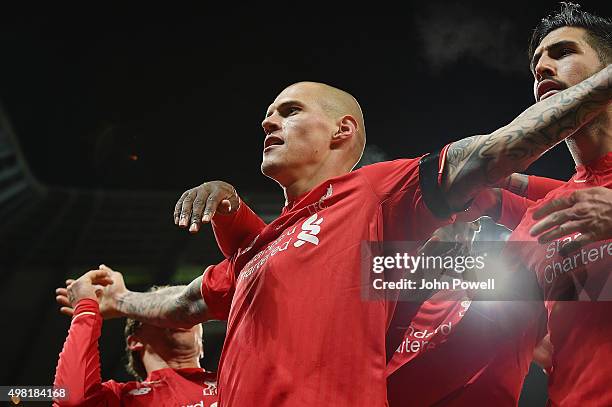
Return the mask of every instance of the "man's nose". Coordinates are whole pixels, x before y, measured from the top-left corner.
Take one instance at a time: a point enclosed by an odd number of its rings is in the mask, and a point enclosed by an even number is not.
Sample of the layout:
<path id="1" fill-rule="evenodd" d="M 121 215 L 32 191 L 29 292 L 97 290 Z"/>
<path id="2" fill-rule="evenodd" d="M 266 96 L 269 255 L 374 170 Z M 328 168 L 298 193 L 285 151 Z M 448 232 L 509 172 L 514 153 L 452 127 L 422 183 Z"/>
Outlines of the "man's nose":
<path id="1" fill-rule="evenodd" d="M 262 122 L 262 127 L 264 131 L 266 134 L 270 134 L 280 128 L 280 124 L 279 124 L 275 114 L 272 114 L 264 119 Z"/>
<path id="2" fill-rule="evenodd" d="M 543 55 L 538 61 L 535 67 L 535 76 L 537 81 L 539 82 L 547 78 L 555 77 L 556 73 L 556 66 L 555 61 L 547 56 Z"/>

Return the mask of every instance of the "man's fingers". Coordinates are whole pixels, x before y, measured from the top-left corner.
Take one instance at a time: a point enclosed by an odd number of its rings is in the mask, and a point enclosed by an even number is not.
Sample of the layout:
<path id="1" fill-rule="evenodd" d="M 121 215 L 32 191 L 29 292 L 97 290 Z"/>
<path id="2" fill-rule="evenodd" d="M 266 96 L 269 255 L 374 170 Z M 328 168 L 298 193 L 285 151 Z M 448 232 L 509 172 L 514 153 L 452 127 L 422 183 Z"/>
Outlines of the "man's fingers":
<path id="1" fill-rule="evenodd" d="M 202 218 L 202 222 L 206 223 L 210 222 L 216 211 L 218 206 L 222 199 L 220 194 L 218 190 L 211 193 L 208 197 L 206 201 L 206 207 L 203 214 Z"/>
<path id="2" fill-rule="evenodd" d="M 238 210 L 240 206 L 240 199 L 235 189 L 232 186 L 232 190 L 229 197 L 227 197 L 221 202 L 224 203 L 227 201 L 227 204 L 224 204 L 222 212 L 226 214 L 229 214 Z"/>
<path id="3" fill-rule="evenodd" d="M 554 199 L 544 205 L 537 210 L 533 214 L 533 219 L 536 220 L 543 218 L 551 213 L 555 212 L 571 207 L 574 203 L 570 197 Z"/>
<path id="4" fill-rule="evenodd" d="M 208 190 L 202 190 L 198 191 L 197 195 L 194 201 L 190 215 L 190 225 L 189 232 L 193 233 L 197 233 L 200 229 L 200 225 L 205 207 L 206 201 L 209 196 Z"/>
<path id="5" fill-rule="evenodd" d="M 98 284 L 99 285 L 108 285 L 113 283 L 111 272 L 112 272 L 106 269 L 99 269 L 97 270 L 92 270 L 86 273 L 85 276 L 92 285 Z"/>
<path id="6" fill-rule="evenodd" d="M 539 236 L 538 241 L 541 245 L 542 244 L 548 243 L 554 240 L 568 235 L 575 232 L 584 232 L 587 225 L 585 222 L 575 221 L 570 221 L 562 224 L 546 232 Z"/>
<path id="7" fill-rule="evenodd" d="M 73 283 L 74 283 L 75 280 L 73 279 L 67 279 L 65 282 L 66 286 L 68 286 Z"/>
<path id="8" fill-rule="evenodd" d="M 61 313 L 68 316 L 72 317 L 74 313 L 74 312 L 73 308 L 69 307 L 61 307 L 60 310 Z"/>
<path id="9" fill-rule="evenodd" d="M 553 227 L 558 226 L 572 219 L 573 216 L 570 210 L 567 209 L 563 210 L 559 210 L 550 214 L 540 221 L 533 226 L 530 230 L 530 236 L 536 236 L 549 229 Z"/>
<path id="10" fill-rule="evenodd" d="M 217 210 L 220 212 L 226 213 L 230 213 L 231 212 L 233 208 L 231 203 L 230 200 L 226 199 L 223 199 L 219 205 Z"/>
<path id="11" fill-rule="evenodd" d="M 188 195 L 189 191 L 185 191 L 181 196 L 175 205 L 173 216 L 175 225 L 178 225 L 182 208 L 183 202 L 183 201 L 187 195 Z"/>
<path id="12" fill-rule="evenodd" d="M 595 241 L 594 236 L 589 233 L 585 233 L 580 235 L 572 241 L 562 246 L 559 252 L 564 257 L 578 250 L 584 246 L 591 243 Z"/>
<path id="13" fill-rule="evenodd" d="M 197 195 L 197 191 L 191 190 L 183 200 L 180 212 L 178 225 L 181 227 L 187 227 L 189 220 L 191 216 L 193 202 Z"/>
<path id="14" fill-rule="evenodd" d="M 61 295 L 57 295 L 56 297 L 56 301 L 59 305 L 66 306 L 71 306 L 70 302 L 67 297 L 68 296 Z"/>

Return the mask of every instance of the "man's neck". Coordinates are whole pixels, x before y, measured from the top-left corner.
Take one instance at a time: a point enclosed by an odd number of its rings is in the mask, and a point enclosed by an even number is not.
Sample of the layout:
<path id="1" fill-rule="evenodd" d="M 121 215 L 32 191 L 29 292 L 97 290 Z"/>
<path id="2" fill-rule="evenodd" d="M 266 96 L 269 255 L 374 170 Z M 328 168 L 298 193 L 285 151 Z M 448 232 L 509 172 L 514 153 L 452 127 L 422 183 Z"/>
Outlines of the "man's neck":
<path id="1" fill-rule="evenodd" d="M 612 112 L 610 107 L 607 112 L 602 113 L 586 126 L 577 132 L 572 136 L 566 139 L 566 143 L 577 166 L 587 164 L 605 155 L 612 150 Z"/>
<path id="2" fill-rule="evenodd" d="M 190 355 L 175 355 L 171 357 L 162 358 L 161 356 L 155 353 L 145 352 L 142 357 L 143 364 L 148 374 L 156 370 L 167 368 L 177 369 L 188 368 L 200 368 L 200 365 L 198 356 Z"/>
<path id="3" fill-rule="evenodd" d="M 310 191 L 320 184 L 329 179 L 343 175 L 349 172 L 345 170 L 336 170 L 321 172 L 313 176 L 302 178 L 286 186 L 282 185 L 285 197 L 286 204 L 294 200 L 298 197 Z"/>

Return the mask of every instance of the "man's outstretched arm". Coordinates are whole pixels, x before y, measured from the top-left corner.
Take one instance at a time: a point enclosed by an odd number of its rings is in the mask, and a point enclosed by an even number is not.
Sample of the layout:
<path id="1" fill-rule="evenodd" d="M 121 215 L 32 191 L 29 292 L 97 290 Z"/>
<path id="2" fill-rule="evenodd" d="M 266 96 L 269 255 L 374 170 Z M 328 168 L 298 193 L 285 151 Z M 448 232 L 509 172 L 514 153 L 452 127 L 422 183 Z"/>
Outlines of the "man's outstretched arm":
<path id="1" fill-rule="evenodd" d="M 146 293 L 128 291 L 115 297 L 116 310 L 123 316 L 138 320 L 145 323 L 161 327 L 176 328 L 189 328 L 197 324 L 208 320 L 208 309 L 200 291 L 202 280 L 201 275 L 186 286 L 176 286 L 163 289 L 150 293 Z"/>
<path id="2" fill-rule="evenodd" d="M 526 110 L 508 125 L 488 135 L 476 135 L 450 144 L 445 157 L 441 186 L 451 210 L 461 210 L 484 187 L 493 186 L 514 172 L 521 172 L 548 150 L 575 132 L 591 120 L 610 103 L 612 96 L 612 64 L 582 82 L 536 104 Z"/>
<path id="3" fill-rule="evenodd" d="M 172 328 L 189 328 L 198 323 L 208 320 L 208 309 L 200 291 L 203 276 L 199 276 L 186 286 L 176 286 L 164 288 L 154 292 L 134 292 L 127 290 L 121 273 L 113 271 L 105 266 L 100 266 L 100 270 L 110 270 L 113 283 L 97 290 L 97 294 L 100 298 L 100 311 L 103 318 L 129 317 L 156 326 Z M 68 315 L 72 315 L 73 311 L 68 291 L 63 287 L 56 290 L 58 304 L 62 305 L 61 312 Z M 69 285 L 72 280 L 66 281 Z"/>

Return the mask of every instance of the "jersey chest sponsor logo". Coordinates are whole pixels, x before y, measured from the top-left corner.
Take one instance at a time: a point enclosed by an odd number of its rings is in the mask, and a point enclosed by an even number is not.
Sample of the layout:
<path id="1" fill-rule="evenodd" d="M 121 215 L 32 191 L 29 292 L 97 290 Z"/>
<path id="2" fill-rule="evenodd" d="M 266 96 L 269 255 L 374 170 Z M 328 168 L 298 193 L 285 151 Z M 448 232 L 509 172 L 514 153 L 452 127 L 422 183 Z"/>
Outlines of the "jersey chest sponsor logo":
<path id="1" fill-rule="evenodd" d="M 580 236 L 581 232 L 562 238 L 545 245 L 545 255 L 538 268 L 544 284 L 553 284 L 556 278 L 562 275 L 594 266 L 602 262 L 605 265 L 609 265 L 612 258 L 612 240 L 604 241 L 600 241 L 595 244 L 588 245 L 576 251 L 565 256 L 559 254 L 560 249 Z"/>
<path id="2" fill-rule="evenodd" d="M 291 227 L 286 230 L 265 249 L 256 254 L 245 266 L 239 275 L 237 279 L 245 279 L 249 277 L 266 263 L 268 259 L 284 252 L 292 246 L 295 248 L 299 248 L 305 245 L 310 246 L 318 246 L 320 242 L 319 236 L 324 218 L 315 213 L 308 218 L 299 226 L 301 228 L 298 232 L 298 226 Z"/>

